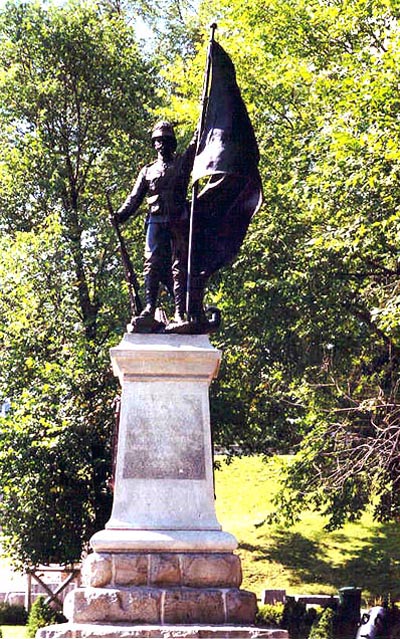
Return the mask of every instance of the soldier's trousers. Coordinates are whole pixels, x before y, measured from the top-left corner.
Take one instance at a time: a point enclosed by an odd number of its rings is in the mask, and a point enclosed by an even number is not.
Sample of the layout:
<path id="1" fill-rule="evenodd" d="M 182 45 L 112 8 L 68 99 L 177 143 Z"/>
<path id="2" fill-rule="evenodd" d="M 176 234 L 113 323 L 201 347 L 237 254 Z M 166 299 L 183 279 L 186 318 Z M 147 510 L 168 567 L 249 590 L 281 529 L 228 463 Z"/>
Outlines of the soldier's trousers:
<path id="1" fill-rule="evenodd" d="M 146 291 L 146 303 L 156 303 L 157 296 L 160 283 L 164 284 L 175 299 L 175 307 L 178 312 L 184 314 L 186 302 L 186 288 L 188 253 L 189 220 L 185 220 L 172 223 L 162 222 L 155 222 L 151 220 L 147 224 L 146 237 L 144 271 Z"/>

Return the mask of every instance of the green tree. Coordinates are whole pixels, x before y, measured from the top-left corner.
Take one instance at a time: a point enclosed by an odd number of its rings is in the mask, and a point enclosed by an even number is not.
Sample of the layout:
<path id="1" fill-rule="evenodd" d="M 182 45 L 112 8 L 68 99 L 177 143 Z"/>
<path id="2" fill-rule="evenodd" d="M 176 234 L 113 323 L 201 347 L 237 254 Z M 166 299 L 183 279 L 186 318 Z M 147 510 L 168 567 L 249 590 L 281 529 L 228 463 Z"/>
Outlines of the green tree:
<path id="1" fill-rule="evenodd" d="M 2 229 L 0 271 L 2 294 L 0 301 L 0 397 L 11 397 L 13 410 L 0 423 L 0 482 L 2 489 L 0 513 L 4 544 L 18 563 L 70 562 L 80 558 L 82 546 L 108 519 L 110 504 L 109 482 L 111 461 L 112 400 L 117 390 L 109 368 L 108 347 L 115 342 L 128 318 L 128 301 L 112 229 L 109 224 L 104 187 L 117 181 L 121 190 L 114 196 L 121 198 L 146 154 L 152 107 L 156 105 L 154 63 L 142 57 L 132 29 L 124 15 L 102 9 L 94 3 L 73 2 L 62 7 L 9 3 L 0 15 L 1 99 L 0 124 L 3 144 L 0 153 L 0 224 Z M 132 253 L 134 261 L 142 250 L 141 228 L 131 229 Z"/>
<path id="2" fill-rule="evenodd" d="M 395 2 L 379 0 L 353 2 L 288 0 L 252 1 L 247 4 L 217 0 L 211 5 L 201 2 L 198 21 L 205 35 L 210 18 L 218 16 L 218 38 L 233 58 L 244 97 L 254 123 L 259 141 L 265 204 L 251 226 L 242 251 L 235 264 L 210 283 L 209 299 L 222 307 L 226 323 L 214 342 L 223 348 L 225 360 L 222 374 L 214 389 L 215 441 L 225 445 L 237 444 L 242 450 L 267 452 L 297 447 L 298 453 L 288 468 L 287 491 L 282 494 L 280 506 L 289 517 L 305 504 L 325 510 L 332 525 L 340 525 L 345 517 L 356 518 L 367 503 L 375 503 L 377 517 L 397 517 L 400 505 L 398 484 L 399 338 L 398 254 L 399 216 L 398 64 L 399 12 Z M 169 68 L 171 80 L 180 88 L 171 104 L 177 114 L 196 113 L 196 77 L 204 63 L 205 41 L 189 70 L 179 75 Z"/>
<path id="3" fill-rule="evenodd" d="M 398 179 L 399 165 L 398 138 L 399 10 L 391 0 L 359 0 L 355 2 L 294 0 L 218 0 L 200 3 L 196 13 L 186 4 L 169 1 L 158 6 L 167 9 L 161 17 L 155 3 L 78 3 L 45 10 L 36 5 L 10 4 L 1 17 L 0 128 L 4 142 L 0 153 L 1 295 L 0 302 L 1 396 L 12 397 L 14 413 L 2 422 L 0 482 L 5 488 L 1 522 L 10 548 L 35 527 L 35 507 L 45 491 L 47 500 L 40 507 L 56 540 L 56 526 L 50 526 L 54 513 L 66 510 L 65 553 L 55 545 L 42 550 L 40 537 L 31 532 L 29 557 L 19 546 L 20 560 L 75 559 L 82 540 L 102 524 L 107 513 L 111 400 L 116 388 L 108 368 L 108 349 L 126 321 L 127 297 L 105 207 L 104 184 L 119 183 L 118 199 L 147 156 L 147 137 L 152 113 L 179 122 L 182 139 L 190 136 L 197 120 L 209 21 L 218 19 L 217 37 L 232 57 L 259 141 L 265 204 L 252 223 L 238 260 L 210 281 L 207 300 L 222 307 L 224 327 L 212 340 L 225 351 L 221 374 L 213 389 L 212 405 L 215 444 L 237 450 L 265 453 L 295 449 L 279 504 L 281 511 L 292 518 L 304 503 L 326 511 L 332 526 L 341 524 L 345 517 L 357 517 L 368 502 L 374 502 L 379 518 L 396 518 L 400 507 L 398 484 L 399 344 L 398 244 L 400 228 Z M 152 22 L 159 45 L 145 62 L 140 54 L 125 13 L 128 7 L 132 16 L 138 10 Z M 130 224 L 130 248 L 136 264 L 142 251 L 141 229 Z M 74 494 L 80 514 L 73 529 L 67 503 Z M 76 442 L 83 442 L 76 456 Z"/>

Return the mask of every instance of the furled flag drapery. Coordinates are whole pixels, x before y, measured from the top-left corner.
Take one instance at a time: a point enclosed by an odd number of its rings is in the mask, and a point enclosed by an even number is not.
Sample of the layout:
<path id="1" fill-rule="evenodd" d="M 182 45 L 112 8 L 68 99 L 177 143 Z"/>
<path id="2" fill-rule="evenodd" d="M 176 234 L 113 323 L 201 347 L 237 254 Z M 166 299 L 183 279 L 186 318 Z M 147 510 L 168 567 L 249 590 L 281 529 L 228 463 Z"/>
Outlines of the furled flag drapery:
<path id="1" fill-rule="evenodd" d="M 256 140 L 252 126 L 236 80 L 235 69 L 229 56 L 216 41 L 212 41 L 210 53 L 211 57 L 211 80 L 206 113 L 192 173 L 193 182 L 208 177 L 208 182 L 198 195 L 194 204 L 193 221 L 192 271 L 194 276 L 207 277 L 234 259 L 241 246 L 251 219 L 262 203 L 262 192 L 261 181 L 258 169 L 259 154 Z"/>

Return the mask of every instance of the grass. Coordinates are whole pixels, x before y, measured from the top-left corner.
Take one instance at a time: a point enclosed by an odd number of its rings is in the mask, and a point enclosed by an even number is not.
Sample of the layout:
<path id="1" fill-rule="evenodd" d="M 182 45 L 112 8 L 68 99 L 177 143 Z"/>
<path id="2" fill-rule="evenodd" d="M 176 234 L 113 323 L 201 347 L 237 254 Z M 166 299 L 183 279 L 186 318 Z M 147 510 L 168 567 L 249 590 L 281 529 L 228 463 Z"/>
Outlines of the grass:
<path id="1" fill-rule="evenodd" d="M 274 458 L 265 464 L 260 456 L 235 459 L 229 466 L 222 460 L 221 469 L 215 473 L 217 515 L 223 529 L 234 534 L 239 542 L 238 552 L 242 559 L 243 577 L 243 587 L 253 591 L 259 596 L 263 588 L 284 589 L 290 594 L 300 593 L 315 594 L 337 594 L 339 587 L 357 586 L 362 588 L 365 605 L 371 605 L 390 593 L 391 601 L 400 600 L 400 530 L 397 524 L 378 524 L 372 520 L 370 513 L 366 512 L 359 523 L 345 525 L 342 529 L 329 533 L 324 530 L 325 519 L 317 513 L 304 512 L 299 523 L 291 527 L 265 524 L 265 518 L 273 507 L 271 500 L 278 487 L 282 459 Z"/>
<path id="2" fill-rule="evenodd" d="M 337 594 L 339 587 L 357 586 L 362 588 L 364 605 L 371 606 L 389 593 L 392 601 L 400 601 L 400 527 L 396 524 L 378 524 L 372 520 L 370 513 L 366 512 L 360 522 L 346 525 L 342 529 L 329 533 L 324 530 L 325 519 L 317 513 L 304 512 L 300 522 L 292 527 L 267 525 L 264 520 L 273 507 L 271 499 L 277 491 L 283 458 L 276 457 L 265 463 L 260 456 L 235 458 L 228 466 L 221 457 L 221 469 L 215 472 L 217 515 L 223 529 L 234 534 L 239 542 L 238 552 L 242 559 L 243 577 L 243 588 L 251 590 L 259 596 L 264 588 L 285 589 L 288 594 L 302 593 L 311 594 Z M 25 627 L 2 626 L 4 639 L 25 639 Z"/>
<path id="3" fill-rule="evenodd" d="M 5 626 L 0 626 L 2 633 L 3 639 L 27 639 L 26 628 L 25 626 L 13 626 L 3 625 Z"/>

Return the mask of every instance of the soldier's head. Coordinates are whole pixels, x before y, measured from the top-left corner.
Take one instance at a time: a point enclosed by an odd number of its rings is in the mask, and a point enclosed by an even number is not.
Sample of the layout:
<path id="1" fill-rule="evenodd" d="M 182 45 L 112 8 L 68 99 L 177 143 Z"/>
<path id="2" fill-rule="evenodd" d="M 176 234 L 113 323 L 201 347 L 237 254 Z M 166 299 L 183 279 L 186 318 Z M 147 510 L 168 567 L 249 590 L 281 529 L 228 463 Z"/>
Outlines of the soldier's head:
<path id="1" fill-rule="evenodd" d="M 151 137 L 153 145 L 157 152 L 162 155 L 166 155 L 174 153 L 177 147 L 177 143 L 174 130 L 172 124 L 166 121 L 161 121 L 154 126 Z"/>

